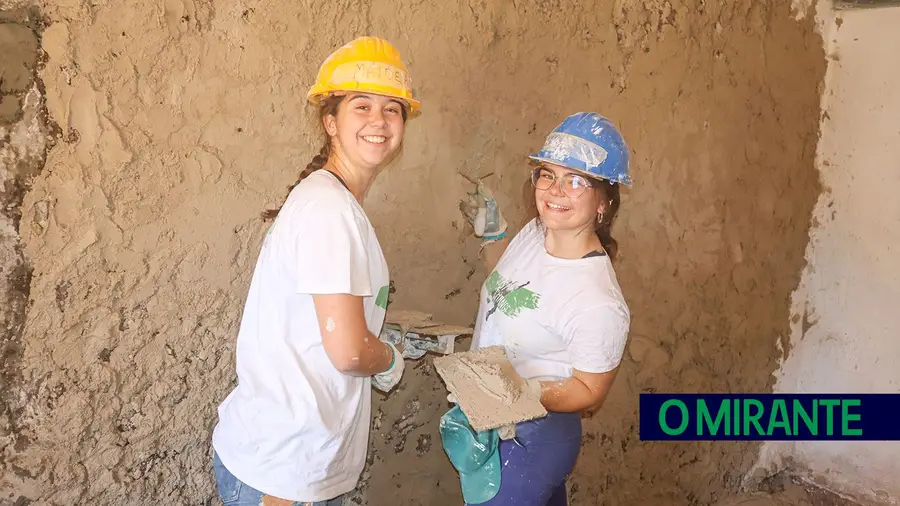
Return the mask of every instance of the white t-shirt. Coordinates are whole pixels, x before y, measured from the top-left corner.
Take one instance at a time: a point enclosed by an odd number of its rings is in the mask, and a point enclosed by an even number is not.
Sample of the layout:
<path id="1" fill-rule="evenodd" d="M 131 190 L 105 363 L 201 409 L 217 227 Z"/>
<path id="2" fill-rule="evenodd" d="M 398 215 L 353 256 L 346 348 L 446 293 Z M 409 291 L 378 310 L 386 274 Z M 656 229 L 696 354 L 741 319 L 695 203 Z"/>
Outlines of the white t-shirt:
<path id="1" fill-rule="evenodd" d="M 559 380 L 571 377 L 574 369 L 598 374 L 614 369 L 621 361 L 630 324 L 630 313 L 619 286 L 608 256 L 595 256 L 579 259 L 562 259 L 551 256 L 544 247 L 544 231 L 536 220 L 532 220 L 512 240 L 493 271 L 482 286 L 472 349 L 502 344 L 514 368 L 524 379 Z"/>
<path id="2" fill-rule="evenodd" d="M 365 464 L 371 411 L 371 378 L 342 374 L 333 365 L 325 352 L 311 294 L 347 293 L 363 297 L 368 331 L 379 336 L 387 307 L 389 276 L 387 265 L 374 230 L 361 206 L 333 174 L 319 169 L 293 189 L 264 240 L 249 289 L 236 344 L 238 385 L 219 406 L 219 423 L 214 429 L 212 443 L 222 462 L 237 479 L 265 493 L 289 500 L 310 502 L 330 499 L 354 489 Z"/>

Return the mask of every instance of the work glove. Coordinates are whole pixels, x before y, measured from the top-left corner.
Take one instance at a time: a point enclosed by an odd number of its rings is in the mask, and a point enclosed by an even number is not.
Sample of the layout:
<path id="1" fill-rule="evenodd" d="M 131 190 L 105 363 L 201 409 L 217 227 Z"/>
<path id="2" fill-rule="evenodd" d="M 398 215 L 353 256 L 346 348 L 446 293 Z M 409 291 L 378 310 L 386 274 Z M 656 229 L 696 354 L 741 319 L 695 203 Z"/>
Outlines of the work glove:
<path id="1" fill-rule="evenodd" d="M 467 220 L 474 227 L 474 235 L 483 239 L 483 245 L 506 237 L 507 223 L 499 209 L 493 194 L 479 180 L 474 190 L 467 193 L 467 198 L 460 201 L 460 208 Z"/>
<path id="2" fill-rule="evenodd" d="M 402 346 L 402 357 L 405 359 L 418 359 L 424 356 L 428 351 L 415 346 L 413 342 L 407 337 L 403 336 L 399 330 L 385 327 L 380 334 L 379 339 L 384 342 L 392 344 L 396 346 Z"/>
<path id="3" fill-rule="evenodd" d="M 386 393 L 393 389 L 399 382 L 402 377 L 405 367 L 404 360 L 402 355 L 392 343 L 388 342 L 384 343 L 391 348 L 392 354 L 392 359 L 393 363 L 389 369 L 372 377 L 372 383 L 374 387 Z"/>

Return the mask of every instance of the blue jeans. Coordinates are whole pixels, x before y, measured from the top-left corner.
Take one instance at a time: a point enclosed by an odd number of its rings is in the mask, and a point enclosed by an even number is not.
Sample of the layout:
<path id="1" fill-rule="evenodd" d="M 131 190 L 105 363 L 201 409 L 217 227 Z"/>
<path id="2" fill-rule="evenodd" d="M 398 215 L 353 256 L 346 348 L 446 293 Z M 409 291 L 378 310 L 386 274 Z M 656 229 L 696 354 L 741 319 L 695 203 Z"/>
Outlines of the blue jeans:
<path id="1" fill-rule="evenodd" d="M 499 492 L 490 500 L 476 506 L 567 506 L 566 478 L 574 468 L 580 450 L 582 433 L 581 419 L 579 413 L 550 413 L 545 418 L 516 424 L 516 438 L 512 440 L 501 440 L 499 446 L 501 465 L 501 483 Z"/>
<path id="2" fill-rule="evenodd" d="M 242 482 L 228 471 L 223 464 L 216 453 L 214 451 L 213 460 L 213 464 L 219 495 L 225 506 L 260 506 L 264 493 L 253 488 Z M 292 506 L 342 506 L 342 496 L 325 501 L 311 502 L 292 502 Z"/>

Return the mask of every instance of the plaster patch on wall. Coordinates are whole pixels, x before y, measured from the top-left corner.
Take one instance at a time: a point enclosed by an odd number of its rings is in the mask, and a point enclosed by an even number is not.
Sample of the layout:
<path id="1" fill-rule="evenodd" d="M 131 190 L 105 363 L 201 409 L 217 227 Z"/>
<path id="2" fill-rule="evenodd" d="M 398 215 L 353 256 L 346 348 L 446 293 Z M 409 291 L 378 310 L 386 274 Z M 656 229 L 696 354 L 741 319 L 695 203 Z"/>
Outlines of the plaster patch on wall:
<path id="1" fill-rule="evenodd" d="M 817 17 L 827 55 L 841 54 L 840 58 L 830 58 L 821 97 L 821 132 L 816 159 L 826 189 L 818 199 L 806 254 L 807 266 L 791 300 L 791 351 L 776 370 L 776 392 L 900 392 L 900 377 L 894 363 L 884 359 L 900 355 L 900 345 L 896 339 L 900 323 L 893 301 L 900 299 L 900 277 L 895 252 L 900 249 L 899 206 L 894 196 L 900 188 L 900 148 L 900 123 L 892 112 L 900 108 L 900 97 L 892 84 L 900 77 L 900 60 L 888 49 L 900 45 L 895 27 L 900 21 L 900 9 L 832 11 L 828 1 L 818 2 Z M 880 504 L 897 504 L 900 499 L 896 478 L 900 473 L 896 457 L 900 452 L 900 444 L 893 442 L 766 442 L 754 469 L 775 472 L 785 468 L 803 479 L 855 499 Z"/>

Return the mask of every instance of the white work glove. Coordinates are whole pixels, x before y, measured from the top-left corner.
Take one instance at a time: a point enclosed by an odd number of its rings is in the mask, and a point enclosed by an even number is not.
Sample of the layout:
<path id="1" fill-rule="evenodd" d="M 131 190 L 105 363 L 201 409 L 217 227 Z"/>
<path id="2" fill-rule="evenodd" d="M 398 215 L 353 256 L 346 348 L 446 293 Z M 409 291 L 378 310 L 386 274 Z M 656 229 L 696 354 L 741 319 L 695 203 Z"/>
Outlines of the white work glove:
<path id="1" fill-rule="evenodd" d="M 403 346 L 402 357 L 406 359 L 418 359 L 422 357 L 426 354 L 426 350 L 420 349 L 414 346 L 410 339 L 402 336 L 400 331 L 392 328 L 384 327 L 378 338 L 383 342 L 392 344 L 395 346 Z"/>
<path id="2" fill-rule="evenodd" d="M 516 438 L 516 424 L 509 424 L 498 428 L 498 437 L 502 440 L 508 440 Z"/>
<path id="3" fill-rule="evenodd" d="M 388 342 L 384 343 L 391 348 L 393 364 L 389 369 L 372 377 L 372 383 L 374 387 L 386 393 L 390 391 L 393 387 L 397 385 L 402 377 L 405 366 L 403 357 L 393 344 Z"/>
<path id="4" fill-rule="evenodd" d="M 483 245 L 506 237 L 507 223 L 499 209 L 492 193 L 479 180 L 474 191 L 467 193 L 467 199 L 460 202 L 460 208 L 467 220 L 474 227 L 474 235 L 483 239 Z"/>

